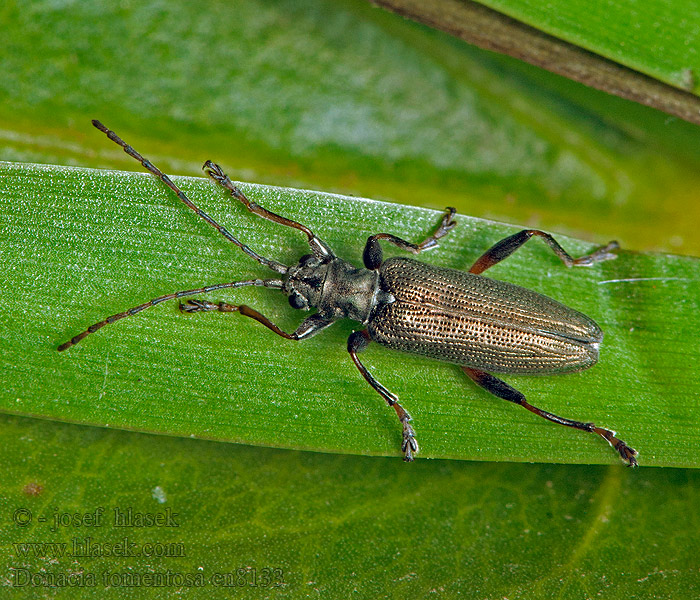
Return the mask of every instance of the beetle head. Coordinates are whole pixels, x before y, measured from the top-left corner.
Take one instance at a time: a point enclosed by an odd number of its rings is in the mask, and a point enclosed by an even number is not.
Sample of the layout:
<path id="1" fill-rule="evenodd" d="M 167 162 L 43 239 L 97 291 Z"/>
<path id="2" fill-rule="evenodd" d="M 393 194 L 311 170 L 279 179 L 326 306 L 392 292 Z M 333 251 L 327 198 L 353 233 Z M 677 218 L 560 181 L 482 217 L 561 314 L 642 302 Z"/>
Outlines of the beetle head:
<path id="1" fill-rule="evenodd" d="M 308 310 L 317 306 L 321 297 L 322 288 L 325 280 L 328 268 L 328 262 L 323 261 L 311 254 L 307 254 L 301 257 L 298 264 L 289 268 L 283 289 L 288 296 L 290 305 L 297 309 Z"/>

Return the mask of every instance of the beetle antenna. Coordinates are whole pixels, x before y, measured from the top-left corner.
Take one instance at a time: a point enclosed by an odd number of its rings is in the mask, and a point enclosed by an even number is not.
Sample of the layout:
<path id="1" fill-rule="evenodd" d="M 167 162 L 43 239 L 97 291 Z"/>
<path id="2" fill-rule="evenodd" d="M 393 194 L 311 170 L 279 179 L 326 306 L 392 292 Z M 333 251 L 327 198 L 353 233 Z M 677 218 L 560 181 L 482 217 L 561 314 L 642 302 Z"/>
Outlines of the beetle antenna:
<path id="1" fill-rule="evenodd" d="M 288 273 L 289 267 L 277 261 L 263 257 L 241 242 L 226 229 L 192 202 L 179 187 L 174 184 L 170 178 L 123 140 L 113 131 L 109 129 L 98 120 L 92 120 L 93 126 L 107 135 L 108 138 L 123 148 L 126 153 L 139 161 L 144 168 L 157 177 L 174 192 L 185 205 L 218 231 L 228 240 L 237 246 L 244 252 L 259 263 L 268 267 L 277 273 L 284 274 Z"/>
<path id="2" fill-rule="evenodd" d="M 90 326 L 84 331 L 58 347 L 58 352 L 63 351 L 78 343 L 87 336 L 97 331 L 106 325 L 113 323 L 124 318 L 132 316 L 146 309 L 165 301 L 181 298 L 198 294 L 206 293 L 222 289 L 236 288 L 250 286 L 258 286 L 281 290 L 284 284 L 282 280 L 270 279 L 266 280 L 256 279 L 217 284 L 194 289 L 181 291 L 161 296 L 117 314 L 111 316 Z"/>

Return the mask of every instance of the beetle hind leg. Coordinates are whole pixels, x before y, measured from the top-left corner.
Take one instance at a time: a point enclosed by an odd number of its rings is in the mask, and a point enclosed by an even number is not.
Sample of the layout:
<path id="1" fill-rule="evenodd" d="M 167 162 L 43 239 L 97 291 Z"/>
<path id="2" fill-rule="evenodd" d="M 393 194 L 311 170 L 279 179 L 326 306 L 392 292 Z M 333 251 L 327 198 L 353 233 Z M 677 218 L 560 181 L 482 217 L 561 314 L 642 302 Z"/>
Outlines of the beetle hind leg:
<path id="1" fill-rule="evenodd" d="M 539 237 L 546 243 L 567 267 L 578 266 L 591 266 L 596 263 L 613 259 L 617 257 L 614 251 L 619 248 L 619 243 L 613 241 L 587 255 L 577 258 L 571 257 L 550 234 L 539 230 L 523 230 L 498 242 L 488 250 L 471 266 L 469 273 L 479 274 L 508 257 L 534 236 Z"/>
<path id="2" fill-rule="evenodd" d="M 462 367 L 463 371 L 479 386 L 496 396 L 522 406 L 537 415 L 555 423 L 585 431 L 597 434 L 607 441 L 615 449 L 626 464 L 631 467 L 637 466 L 637 452 L 623 441 L 617 438 L 615 432 L 595 425 L 591 423 L 586 423 L 563 418 L 538 408 L 528 403 L 524 395 L 501 380 L 483 371 L 467 367 Z"/>
<path id="3" fill-rule="evenodd" d="M 393 407 L 403 427 L 403 439 L 401 447 L 406 462 L 410 462 L 414 460 L 414 454 L 419 453 L 419 447 L 415 435 L 415 431 L 411 424 L 412 418 L 408 412 L 402 407 L 398 401 L 398 397 L 377 381 L 357 357 L 357 353 L 365 349 L 369 344 L 371 340 L 366 330 L 355 332 L 348 338 L 348 351 L 355 365 L 368 383 L 376 391 L 383 397 L 389 406 Z"/>

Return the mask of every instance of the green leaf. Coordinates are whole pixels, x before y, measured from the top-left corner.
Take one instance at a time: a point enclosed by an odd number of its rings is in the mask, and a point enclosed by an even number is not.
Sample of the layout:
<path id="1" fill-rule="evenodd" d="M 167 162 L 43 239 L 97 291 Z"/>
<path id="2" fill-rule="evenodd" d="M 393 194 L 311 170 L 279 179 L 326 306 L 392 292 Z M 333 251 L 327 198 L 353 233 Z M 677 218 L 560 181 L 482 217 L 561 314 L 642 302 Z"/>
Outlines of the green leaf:
<path id="1" fill-rule="evenodd" d="M 4 163 L 0 172 L 6 263 L 14 265 L 3 283 L 2 357 L 5 375 L 4 411 L 96 425 L 282 447 L 360 454 L 398 455 L 401 433 L 394 415 L 360 377 L 346 354 L 345 341 L 357 323 L 343 322 L 311 340 L 296 344 L 279 340 L 256 322 L 228 314 L 183 315 L 166 303 L 104 329 L 60 355 L 55 347 L 96 322 L 161 295 L 213 284 L 272 276 L 196 216 L 150 175 Z M 700 271 L 698 259 L 621 252 L 620 258 L 588 269 L 567 270 L 546 246 L 533 242 L 488 274 L 536 289 L 593 316 L 607 334 L 600 364 L 591 371 L 549 378 L 505 377 L 535 404 L 564 416 L 615 428 L 627 442 L 641 451 L 646 465 L 697 466 L 697 421 L 694 415 L 699 355 L 694 339 L 683 340 L 683 332 L 699 329 L 700 299 L 693 294 Z M 374 346 L 365 355 L 368 366 L 387 387 L 397 393 L 414 418 L 424 456 L 496 460 L 610 463 L 617 459 L 601 440 L 557 427 L 473 387 L 456 367 Z M 247 185 L 242 189 L 259 204 L 309 226 L 341 256 L 360 265 L 363 242 L 370 234 L 386 231 L 416 242 L 426 237 L 440 219 L 437 212 L 315 192 Z M 297 232 L 255 218 L 204 179 L 176 178 L 191 199 L 259 253 L 292 265 L 308 248 Z M 459 225 L 425 261 L 464 270 L 494 243 L 515 229 L 460 215 Z M 289 332 L 294 330 L 304 314 L 290 310 L 284 296 L 265 289 L 213 293 L 210 299 L 250 304 Z M 571 254 L 581 254 L 591 246 L 564 239 Z"/>
<path id="2" fill-rule="evenodd" d="M 627 469 L 615 467 L 498 464 L 455 461 L 418 461 L 408 466 L 397 459 L 341 456 L 275 450 L 55 424 L 0 415 L 0 448 L 4 465 L 0 488 L 3 522 L 0 539 L 6 586 L 34 574 L 36 584 L 13 590 L 7 597 L 40 597 L 65 591 L 72 597 L 127 598 L 172 598 L 174 594 L 195 598 L 422 598 L 443 597 L 531 599 L 536 598 L 672 598 L 697 596 L 697 511 L 687 509 L 699 504 L 700 471 L 672 469 Z M 135 552 L 142 552 L 148 543 L 172 556 L 57 557 L 51 548 L 46 556 L 32 556 L 43 549 L 28 543 L 84 545 L 88 536 L 92 550 L 124 543 Z M 179 527 L 114 527 L 115 508 L 125 514 L 130 507 L 133 512 L 173 514 Z M 95 586 L 52 590 L 41 584 L 60 574 L 96 578 Z M 264 589 L 250 586 L 255 573 L 260 578 L 265 568 L 282 570 L 285 586 Z M 74 515 L 91 515 L 104 508 L 100 527 L 77 525 Z M 229 588 L 219 589 L 210 581 L 215 572 L 233 580 Z M 205 585 L 197 588 L 180 583 L 185 576 L 202 577 Z M 19 508 L 18 519 L 31 513 L 32 523 L 22 528 L 11 520 Z M 161 577 L 161 585 L 148 584 L 148 577 Z M 53 529 L 55 514 L 66 524 Z"/>
<path id="3" fill-rule="evenodd" d="M 628 3 L 614 1 L 598 3 L 592 8 L 586 2 L 532 3 L 506 0 L 481 3 L 455 0 L 371 0 L 376 4 L 460 38 L 479 47 L 508 55 L 592 87 L 666 112 L 695 124 L 700 124 L 700 98 L 689 93 L 698 90 L 697 54 L 688 59 L 687 48 L 695 46 L 698 35 L 694 19 L 687 16 L 697 12 L 697 7 L 688 5 L 689 10 L 669 13 L 665 1 L 645 3 L 643 12 Z M 651 78 L 649 74 L 659 77 L 661 81 Z"/>
<path id="4" fill-rule="evenodd" d="M 700 30 L 696 27 L 700 17 L 700 6 L 691 0 L 677 0 L 671 5 L 664 0 L 646 0 L 642 3 L 607 0 L 588 2 L 584 0 L 558 0 L 546 4 L 524 0 L 481 0 L 482 3 L 543 31 L 626 66 L 696 95 L 700 94 L 700 52 Z"/>

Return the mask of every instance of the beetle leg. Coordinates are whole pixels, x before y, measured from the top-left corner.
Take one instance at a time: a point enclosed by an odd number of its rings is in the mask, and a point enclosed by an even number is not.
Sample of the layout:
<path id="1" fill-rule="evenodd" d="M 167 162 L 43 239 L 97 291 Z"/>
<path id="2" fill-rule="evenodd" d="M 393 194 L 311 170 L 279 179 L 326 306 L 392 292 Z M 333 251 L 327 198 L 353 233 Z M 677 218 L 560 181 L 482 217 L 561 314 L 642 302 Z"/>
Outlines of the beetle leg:
<path id="1" fill-rule="evenodd" d="M 501 380 L 483 371 L 463 366 L 462 370 L 478 385 L 494 395 L 519 405 L 539 416 L 558 424 L 594 433 L 604 438 L 620 455 L 622 459 L 628 466 L 633 467 L 637 466 L 637 451 L 630 447 L 623 441 L 615 437 L 615 432 L 596 426 L 592 423 L 585 423 L 564 418 L 535 407 L 527 402 L 524 395 Z"/>
<path id="2" fill-rule="evenodd" d="M 329 260 L 336 257 L 329 246 L 319 238 L 307 227 L 299 223 L 276 214 L 262 207 L 255 202 L 248 199 L 223 171 L 219 165 L 208 159 L 203 165 L 203 169 L 211 179 L 228 191 L 231 195 L 242 203 L 250 212 L 267 220 L 289 227 L 300 230 L 307 235 L 308 242 L 315 256 L 322 260 Z"/>
<path id="3" fill-rule="evenodd" d="M 175 193 L 184 204 L 210 225 L 216 229 L 228 240 L 233 243 L 249 256 L 258 262 L 281 274 L 285 274 L 288 270 L 287 266 L 272 259 L 268 259 L 258 254 L 241 242 L 226 229 L 192 202 L 179 187 L 174 184 L 170 178 L 123 140 L 114 132 L 106 127 L 99 120 L 93 120 L 92 123 L 94 127 L 106 134 L 108 138 L 123 148 L 125 152 L 140 162 L 143 167 L 158 178 Z"/>
<path id="4" fill-rule="evenodd" d="M 254 319 L 278 335 L 287 339 L 298 341 L 312 337 L 333 323 L 333 320 L 324 318 L 317 313 L 306 318 L 294 332 L 290 334 L 282 330 L 266 317 L 257 311 L 246 305 L 235 305 L 223 302 L 214 303 L 201 300 L 196 299 L 189 300 L 184 304 L 180 304 L 180 310 L 188 313 L 218 311 L 221 312 L 237 312 L 244 316 Z"/>
<path id="5" fill-rule="evenodd" d="M 256 279 L 243 281 L 232 282 L 221 284 L 217 284 L 190 290 L 185 290 L 161 296 L 117 314 L 111 316 L 90 326 L 84 331 L 58 347 L 58 352 L 63 351 L 72 346 L 78 343 L 88 335 L 93 333 L 105 326 L 127 317 L 132 316 L 140 312 L 163 302 L 188 296 L 216 291 L 222 289 L 227 289 L 250 286 L 261 286 L 276 289 L 282 289 L 284 283 L 280 280 L 269 279 L 267 280 Z"/>
<path id="6" fill-rule="evenodd" d="M 523 230 L 500 241 L 493 246 L 476 261 L 468 272 L 479 274 L 506 258 L 521 247 L 533 236 L 539 236 L 544 240 L 567 267 L 576 266 L 590 266 L 595 263 L 616 258 L 616 256 L 612 251 L 619 248 L 619 243 L 613 241 L 589 254 L 578 258 L 572 258 L 551 235 L 539 230 Z"/>
<path id="7" fill-rule="evenodd" d="M 403 440 L 401 448 L 404 453 L 404 460 L 408 462 L 413 461 L 413 455 L 419 451 L 419 447 L 415 436 L 415 432 L 409 421 L 413 421 L 411 415 L 398 403 L 398 397 L 387 389 L 375 379 L 357 357 L 357 353 L 363 351 L 369 344 L 371 340 L 366 329 L 358 332 L 354 332 L 348 339 L 348 351 L 355 365 L 368 383 L 376 391 L 384 398 L 388 405 L 394 408 L 403 427 Z"/>
<path id="8" fill-rule="evenodd" d="M 379 240 L 385 240 L 403 250 L 417 254 L 424 250 L 437 246 L 438 240 L 445 236 L 455 227 L 457 223 L 454 219 L 456 209 L 448 207 L 439 225 L 433 234 L 418 244 L 411 243 L 391 234 L 385 233 L 376 234 L 369 237 L 365 246 L 363 254 L 363 258 L 364 264 L 367 269 L 374 270 L 378 269 L 381 265 L 383 261 L 383 255 Z"/>

